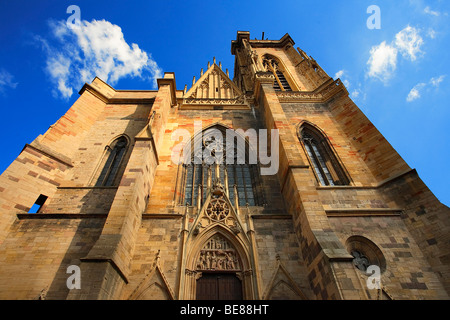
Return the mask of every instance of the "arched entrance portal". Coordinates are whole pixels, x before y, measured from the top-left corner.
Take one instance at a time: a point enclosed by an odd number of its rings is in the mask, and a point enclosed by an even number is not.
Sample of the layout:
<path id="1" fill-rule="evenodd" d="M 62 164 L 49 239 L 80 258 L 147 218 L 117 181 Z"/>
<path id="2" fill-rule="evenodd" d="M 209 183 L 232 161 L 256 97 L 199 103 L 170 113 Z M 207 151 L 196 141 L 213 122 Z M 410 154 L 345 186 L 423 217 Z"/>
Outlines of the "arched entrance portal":
<path id="1" fill-rule="evenodd" d="M 249 252 L 243 244 L 242 239 L 221 226 L 216 226 L 196 237 L 192 246 L 186 262 L 184 282 L 184 295 L 182 299 L 193 300 L 193 299 L 204 300 L 226 300 L 255 299 L 253 272 L 250 265 Z"/>
<path id="2" fill-rule="evenodd" d="M 196 286 L 196 300 L 239 300 L 243 298 L 241 279 L 237 276 L 242 273 L 241 267 L 242 263 L 240 261 L 239 256 L 233 246 L 220 234 L 216 234 L 207 241 L 201 249 L 197 258 L 197 271 L 199 275 Z"/>

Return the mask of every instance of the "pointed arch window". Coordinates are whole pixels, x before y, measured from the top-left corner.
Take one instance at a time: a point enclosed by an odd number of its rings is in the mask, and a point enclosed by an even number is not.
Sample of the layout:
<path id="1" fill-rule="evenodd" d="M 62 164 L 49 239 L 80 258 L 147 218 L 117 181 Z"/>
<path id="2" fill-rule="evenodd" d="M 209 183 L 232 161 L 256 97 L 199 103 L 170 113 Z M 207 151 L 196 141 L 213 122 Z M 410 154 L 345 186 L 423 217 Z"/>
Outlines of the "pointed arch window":
<path id="1" fill-rule="evenodd" d="M 307 155 L 316 177 L 321 185 L 327 186 L 344 185 L 349 185 L 349 180 L 328 142 L 324 136 L 316 129 L 312 126 L 308 125 L 303 125 L 300 130 L 300 138 L 306 151 Z"/>
<path id="2" fill-rule="evenodd" d="M 208 195 L 208 191 L 213 185 L 214 181 L 218 180 L 224 188 L 226 193 L 232 204 L 237 200 L 239 206 L 254 206 L 262 203 L 258 164 L 250 164 L 248 160 L 248 149 L 246 146 L 246 159 L 245 163 L 238 163 L 236 142 L 234 152 L 235 157 L 233 163 L 226 163 L 226 152 L 225 140 L 217 142 L 212 135 L 211 137 L 204 136 L 202 141 L 201 154 L 203 155 L 211 150 L 211 155 L 215 152 L 220 152 L 223 160 L 218 162 L 205 161 L 204 157 L 192 154 L 192 158 L 190 164 L 183 164 L 183 169 L 184 191 L 181 200 L 181 204 L 195 206 L 203 204 Z M 225 130 L 220 128 L 225 138 Z M 210 149 L 205 153 L 206 147 Z"/>
<path id="3" fill-rule="evenodd" d="M 266 56 L 263 57 L 263 64 L 267 71 L 272 73 L 274 75 L 275 79 L 273 87 L 274 87 L 275 91 L 292 91 L 291 87 L 289 84 L 288 80 L 287 80 L 280 64 L 275 58 L 266 55 Z"/>
<path id="4" fill-rule="evenodd" d="M 95 186 L 114 186 L 118 181 L 118 175 L 121 168 L 128 145 L 128 141 L 126 137 L 122 136 L 115 140 L 108 146 L 106 146 L 106 151 L 103 162 L 102 160 L 103 165 Z"/>

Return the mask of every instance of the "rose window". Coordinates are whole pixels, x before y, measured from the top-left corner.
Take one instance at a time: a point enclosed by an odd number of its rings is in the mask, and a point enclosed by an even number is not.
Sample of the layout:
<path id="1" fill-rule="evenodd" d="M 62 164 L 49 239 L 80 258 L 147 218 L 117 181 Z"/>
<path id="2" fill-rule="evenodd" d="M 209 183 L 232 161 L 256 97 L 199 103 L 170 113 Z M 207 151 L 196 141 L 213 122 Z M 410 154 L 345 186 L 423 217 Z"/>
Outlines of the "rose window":
<path id="1" fill-rule="evenodd" d="M 225 219 L 228 215 L 230 211 L 229 207 L 227 203 L 224 199 L 212 199 L 206 210 L 206 214 L 212 219 L 218 221 Z"/>

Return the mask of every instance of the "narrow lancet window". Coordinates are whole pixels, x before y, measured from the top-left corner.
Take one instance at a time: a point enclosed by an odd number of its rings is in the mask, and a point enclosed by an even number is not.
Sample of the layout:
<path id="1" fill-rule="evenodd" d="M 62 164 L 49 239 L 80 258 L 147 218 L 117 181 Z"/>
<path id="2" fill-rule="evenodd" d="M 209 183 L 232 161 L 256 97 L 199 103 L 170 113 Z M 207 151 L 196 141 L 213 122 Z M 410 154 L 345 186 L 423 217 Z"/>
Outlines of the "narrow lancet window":
<path id="1" fill-rule="evenodd" d="M 292 91 L 291 86 L 290 86 L 288 81 L 285 76 L 283 71 L 280 66 L 280 64 L 277 60 L 272 58 L 266 55 L 263 59 L 263 64 L 266 69 L 266 71 L 270 72 L 274 75 L 275 79 L 273 87 L 274 87 L 275 91 Z"/>
<path id="2" fill-rule="evenodd" d="M 317 130 L 311 126 L 305 124 L 300 130 L 300 136 L 312 168 L 320 184 L 325 186 L 348 185 L 349 181 L 341 166 L 324 136 Z"/>
<path id="3" fill-rule="evenodd" d="M 106 160 L 99 176 L 96 183 L 96 186 L 114 186 L 118 181 L 118 173 L 120 169 L 127 148 L 128 140 L 123 136 L 115 140 L 111 145 L 106 147 L 106 152 L 105 156 Z"/>

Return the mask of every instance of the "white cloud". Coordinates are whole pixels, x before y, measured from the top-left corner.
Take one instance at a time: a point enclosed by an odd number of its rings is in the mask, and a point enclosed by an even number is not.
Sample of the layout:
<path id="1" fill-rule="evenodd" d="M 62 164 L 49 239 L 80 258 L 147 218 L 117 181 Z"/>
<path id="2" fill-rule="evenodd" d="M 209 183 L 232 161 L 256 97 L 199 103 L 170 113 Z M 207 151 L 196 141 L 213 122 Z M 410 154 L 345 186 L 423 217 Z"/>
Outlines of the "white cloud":
<path id="1" fill-rule="evenodd" d="M 356 90 L 353 90 L 351 94 L 351 98 L 354 99 L 358 98 L 358 97 L 360 94 L 361 93 L 359 89 L 354 89 Z"/>
<path id="2" fill-rule="evenodd" d="M 360 102 L 365 102 L 366 100 L 367 95 L 364 89 L 362 88 L 361 83 L 357 83 L 357 85 L 355 85 L 355 88 L 351 90 L 350 96 L 353 100 L 357 100 Z"/>
<path id="3" fill-rule="evenodd" d="M 421 48 L 424 42 L 417 29 L 408 25 L 408 26 L 396 34 L 394 39 L 390 44 L 384 41 L 378 45 L 372 47 L 370 51 L 370 57 L 367 63 L 369 67 L 367 72 L 367 76 L 379 79 L 386 84 L 393 76 L 397 66 L 398 54 L 412 61 L 416 60 L 419 54 L 422 54 Z"/>
<path id="4" fill-rule="evenodd" d="M 439 16 L 440 14 L 440 12 L 436 11 L 432 11 L 428 5 L 424 10 L 425 13 L 431 15 L 435 16 Z"/>
<path id="5" fill-rule="evenodd" d="M 350 82 L 346 79 L 342 79 L 342 78 L 346 72 L 345 70 L 341 70 L 337 72 L 334 77 L 334 78 L 338 79 L 337 78 L 341 79 L 342 82 L 346 88 L 349 88 L 350 86 Z"/>
<path id="6" fill-rule="evenodd" d="M 407 102 L 411 102 L 420 98 L 421 96 L 421 92 L 425 89 L 430 90 L 426 87 L 432 86 L 436 88 L 438 88 L 440 84 L 444 79 L 447 75 L 442 75 L 438 77 L 433 77 L 427 82 L 429 83 L 420 83 L 413 87 L 409 93 L 406 99 Z"/>
<path id="7" fill-rule="evenodd" d="M 46 70 L 55 82 L 60 93 L 64 98 L 68 98 L 73 94 L 73 89 L 67 85 L 70 81 L 70 76 L 71 60 L 60 53 L 55 53 L 47 58 L 46 66 Z"/>
<path id="8" fill-rule="evenodd" d="M 443 81 L 446 76 L 447 75 L 442 75 L 436 78 L 434 77 L 430 79 L 430 84 L 434 86 L 434 87 L 438 87 L 441 82 Z"/>
<path id="9" fill-rule="evenodd" d="M 395 39 L 395 44 L 399 51 L 404 56 L 411 59 L 411 61 L 416 60 L 416 55 L 421 53 L 420 47 L 422 46 L 424 42 L 417 29 L 408 25 L 408 26 L 398 33 L 396 34 Z"/>
<path id="10" fill-rule="evenodd" d="M 349 81 L 346 79 L 342 80 L 342 81 L 344 85 L 347 89 L 351 87 L 349 86 L 351 86 Z"/>
<path id="11" fill-rule="evenodd" d="M 67 26 L 65 21 L 53 21 L 49 23 L 56 44 L 52 45 L 45 39 L 37 37 L 47 54 L 46 70 L 54 83 L 57 94 L 68 99 L 74 91 L 78 91 L 85 82 L 91 82 L 95 76 L 112 85 L 116 84 L 120 79 L 128 76 L 133 77 L 138 77 L 151 82 L 154 88 L 156 84 L 156 79 L 162 76 L 162 71 L 148 53 L 141 49 L 134 42 L 130 45 L 126 42 L 121 27 L 104 20 L 94 20 L 90 22 L 82 20 L 79 26 Z"/>
<path id="12" fill-rule="evenodd" d="M 408 95 L 406 99 L 407 102 L 411 102 L 419 98 L 420 98 L 420 90 L 422 90 L 425 86 L 427 84 L 423 83 L 420 83 L 418 84 L 412 88 Z"/>
<path id="13" fill-rule="evenodd" d="M 343 70 L 338 71 L 335 75 L 335 78 L 340 78 L 344 75 L 345 71 Z"/>
<path id="14" fill-rule="evenodd" d="M 409 93 L 406 100 L 408 101 L 406 102 L 411 102 L 419 98 L 420 96 L 420 95 L 419 91 L 415 88 L 413 88 Z"/>
<path id="15" fill-rule="evenodd" d="M 431 28 L 429 28 L 428 31 L 427 36 L 432 39 L 435 39 L 436 37 L 436 31 Z"/>
<path id="16" fill-rule="evenodd" d="M 369 65 L 368 76 L 377 78 L 383 82 L 387 82 L 391 78 L 393 74 L 396 69 L 397 61 L 397 49 L 383 41 L 380 45 L 372 47 L 370 51 L 370 57 L 367 63 Z"/>
<path id="17" fill-rule="evenodd" d="M 14 89 L 17 87 L 18 83 L 16 82 L 14 82 L 14 76 L 10 73 L 7 71 L 3 69 L 0 69 L 0 93 L 2 93 L 8 88 Z"/>

